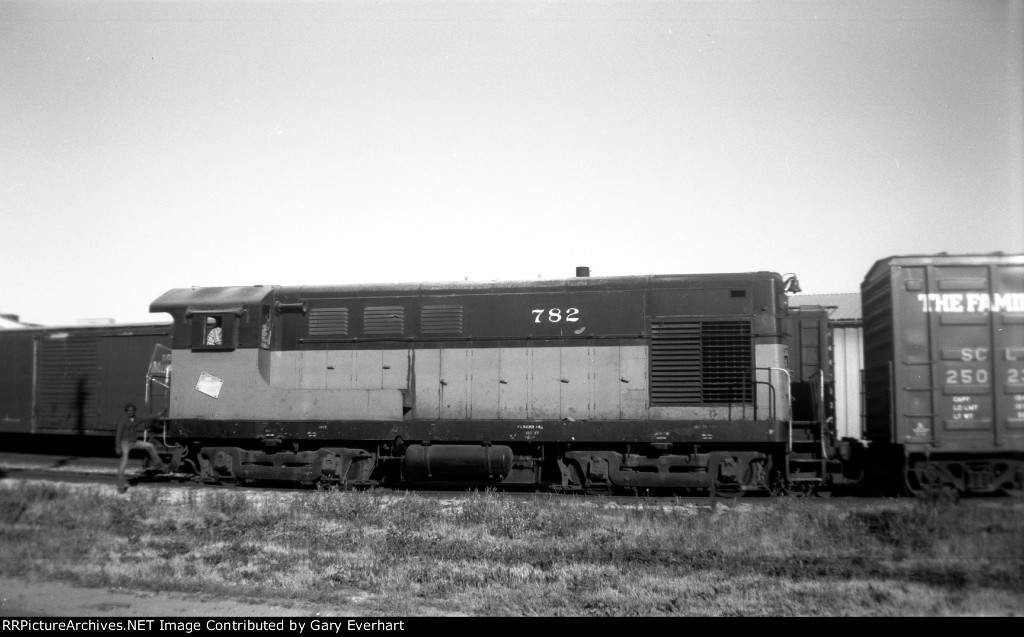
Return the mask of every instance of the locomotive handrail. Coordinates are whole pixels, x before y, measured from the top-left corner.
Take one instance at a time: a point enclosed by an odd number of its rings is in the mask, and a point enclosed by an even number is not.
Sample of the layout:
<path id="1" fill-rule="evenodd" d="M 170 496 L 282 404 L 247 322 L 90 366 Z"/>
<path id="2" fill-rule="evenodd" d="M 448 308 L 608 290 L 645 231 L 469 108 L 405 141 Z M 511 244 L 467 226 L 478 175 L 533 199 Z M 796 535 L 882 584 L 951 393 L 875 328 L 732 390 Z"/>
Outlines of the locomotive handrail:
<path id="1" fill-rule="evenodd" d="M 822 458 L 827 457 L 827 453 L 825 437 L 826 427 L 828 423 L 828 411 L 826 403 L 825 380 L 825 375 L 823 370 L 819 370 L 812 375 L 812 379 L 817 379 L 817 383 L 819 392 L 819 403 L 817 411 L 818 420 L 821 428 L 820 443 Z"/>

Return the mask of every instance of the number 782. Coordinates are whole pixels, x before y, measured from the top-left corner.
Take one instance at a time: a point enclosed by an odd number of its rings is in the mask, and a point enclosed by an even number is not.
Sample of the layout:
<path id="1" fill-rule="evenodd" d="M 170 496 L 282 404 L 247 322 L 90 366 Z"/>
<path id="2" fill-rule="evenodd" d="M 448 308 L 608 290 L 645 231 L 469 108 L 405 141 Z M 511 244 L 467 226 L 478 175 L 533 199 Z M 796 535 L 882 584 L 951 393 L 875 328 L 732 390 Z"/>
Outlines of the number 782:
<path id="1" fill-rule="evenodd" d="M 542 323 L 542 319 L 546 317 L 547 321 L 553 323 L 564 322 L 575 322 L 579 321 L 579 308 L 568 308 L 564 310 L 557 308 L 549 309 L 534 309 L 530 311 L 535 316 L 534 323 Z"/>

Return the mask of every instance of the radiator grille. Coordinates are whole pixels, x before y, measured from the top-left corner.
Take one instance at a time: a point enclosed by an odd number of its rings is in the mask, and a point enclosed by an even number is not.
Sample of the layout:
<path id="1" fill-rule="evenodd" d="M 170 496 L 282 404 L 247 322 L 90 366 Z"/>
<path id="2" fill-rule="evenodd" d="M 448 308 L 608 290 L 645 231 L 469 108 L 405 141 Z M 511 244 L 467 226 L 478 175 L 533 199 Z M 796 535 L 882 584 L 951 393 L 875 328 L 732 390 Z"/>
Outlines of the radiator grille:
<path id="1" fill-rule="evenodd" d="M 381 306 L 379 307 L 367 307 L 364 311 L 364 317 L 363 334 L 369 336 L 392 335 L 400 335 L 404 333 L 404 308 L 396 306 Z"/>
<path id="2" fill-rule="evenodd" d="M 425 306 L 421 308 L 420 323 L 420 329 L 423 334 L 454 334 L 459 335 L 463 333 L 463 306 Z"/>
<path id="3" fill-rule="evenodd" d="M 310 308 L 308 320 L 308 335 L 312 337 L 343 336 L 348 335 L 349 313 L 348 308 Z"/>
<path id="4" fill-rule="evenodd" d="M 651 405 L 673 405 L 735 403 L 747 403 L 752 401 L 752 347 L 750 323 L 745 321 L 711 322 L 690 322 L 670 320 L 652 322 L 651 367 Z"/>

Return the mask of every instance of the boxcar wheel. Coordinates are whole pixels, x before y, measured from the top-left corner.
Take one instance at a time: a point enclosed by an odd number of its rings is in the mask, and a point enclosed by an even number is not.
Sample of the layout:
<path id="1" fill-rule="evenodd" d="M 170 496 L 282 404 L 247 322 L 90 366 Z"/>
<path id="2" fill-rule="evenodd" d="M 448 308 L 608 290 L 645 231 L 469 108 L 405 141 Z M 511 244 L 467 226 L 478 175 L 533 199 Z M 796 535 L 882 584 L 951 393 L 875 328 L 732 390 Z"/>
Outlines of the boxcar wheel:
<path id="1" fill-rule="evenodd" d="M 912 466 L 906 467 L 904 473 L 904 491 L 906 495 L 918 498 L 945 499 L 955 500 L 960 496 L 956 486 L 947 479 L 940 470 L 927 464 L 918 463 Z"/>

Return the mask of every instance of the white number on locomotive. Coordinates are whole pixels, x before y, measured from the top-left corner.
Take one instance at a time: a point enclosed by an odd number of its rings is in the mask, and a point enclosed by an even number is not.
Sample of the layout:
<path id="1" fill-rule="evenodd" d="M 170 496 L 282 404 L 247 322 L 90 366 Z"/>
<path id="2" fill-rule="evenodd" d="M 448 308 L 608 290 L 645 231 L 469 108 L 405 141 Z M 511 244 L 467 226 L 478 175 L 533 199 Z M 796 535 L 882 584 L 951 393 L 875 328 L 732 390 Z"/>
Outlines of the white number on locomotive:
<path id="1" fill-rule="evenodd" d="M 543 318 L 552 323 L 564 322 L 575 322 L 579 321 L 579 314 L 580 310 L 577 308 L 568 308 L 564 310 L 557 308 L 549 309 L 534 309 L 530 312 L 535 315 L 535 323 L 541 323 Z"/>

